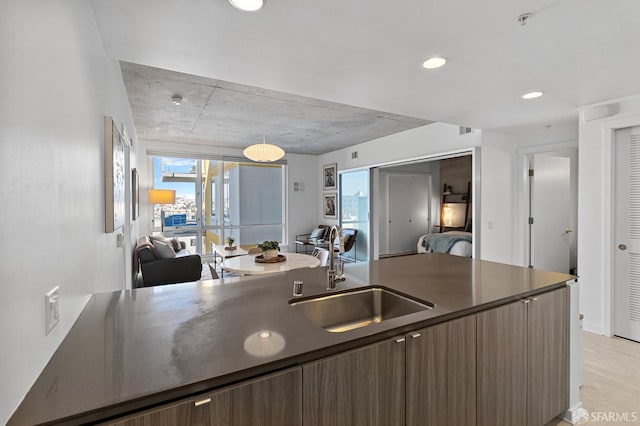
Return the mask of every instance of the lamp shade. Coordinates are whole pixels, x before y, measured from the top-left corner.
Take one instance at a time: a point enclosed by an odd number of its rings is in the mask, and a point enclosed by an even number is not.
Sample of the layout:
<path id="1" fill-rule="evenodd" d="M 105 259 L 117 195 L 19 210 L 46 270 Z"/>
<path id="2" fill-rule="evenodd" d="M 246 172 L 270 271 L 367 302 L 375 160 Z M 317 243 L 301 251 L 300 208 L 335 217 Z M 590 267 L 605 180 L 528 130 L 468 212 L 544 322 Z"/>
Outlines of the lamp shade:
<path id="1" fill-rule="evenodd" d="M 442 210 L 443 218 L 443 225 L 449 227 L 461 227 L 465 226 L 465 221 L 466 205 L 461 203 L 445 203 Z"/>
<path id="2" fill-rule="evenodd" d="M 266 143 L 264 136 L 263 139 L 263 143 L 251 145 L 244 149 L 243 153 L 245 157 L 257 162 L 271 162 L 276 161 L 283 157 L 285 154 L 284 150 L 278 146 Z"/>
<path id="3" fill-rule="evenodd" d="M 148 197 L 148 202 L 151 204 L 174 204 L 176 197 L 176 190 L 154 189 L 148 189 L 147 193 Z"/>

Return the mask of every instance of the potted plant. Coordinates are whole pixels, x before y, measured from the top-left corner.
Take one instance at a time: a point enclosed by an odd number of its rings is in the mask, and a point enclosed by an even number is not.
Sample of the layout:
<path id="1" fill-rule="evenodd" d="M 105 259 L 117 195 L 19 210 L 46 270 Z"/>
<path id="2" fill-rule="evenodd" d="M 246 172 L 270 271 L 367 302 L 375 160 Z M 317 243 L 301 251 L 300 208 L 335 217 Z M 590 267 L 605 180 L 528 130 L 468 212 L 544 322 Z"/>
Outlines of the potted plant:
<path id="1" fill-rule="evenodd" d="M 229 248 L 233 248 L 233 244 L 235 241 L 235 237 L 231 236 L 229 236 L 226 240 L 226 241 L 228 244 Z"/>
<path id="2" fill-rule="evenodd" d="M 258 243 L 258 247 L 263 251 L 263 255 L 265 259 L 269 259 L 274 258 L 278 256 L 279 247 L 279 243 L 276 241 L 268 241 L 266 240 L 261 243 Z"/>

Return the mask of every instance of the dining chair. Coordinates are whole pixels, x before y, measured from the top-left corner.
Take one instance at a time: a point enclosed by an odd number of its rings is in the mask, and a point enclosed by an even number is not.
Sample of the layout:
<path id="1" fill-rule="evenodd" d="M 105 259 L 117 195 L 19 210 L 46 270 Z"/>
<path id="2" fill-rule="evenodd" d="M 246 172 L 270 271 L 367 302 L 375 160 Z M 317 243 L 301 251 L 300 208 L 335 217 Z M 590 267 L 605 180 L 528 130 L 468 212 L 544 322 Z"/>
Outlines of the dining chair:
<path id="1" fill-rule="evenodd" d="M 311 255 L 319 259 L 320 263 L 320 266 L 326 266 L 328 261 L 329 255 L 329 251 L 326 249 L 318 247 L 317 247 L 312 251 Z"/>

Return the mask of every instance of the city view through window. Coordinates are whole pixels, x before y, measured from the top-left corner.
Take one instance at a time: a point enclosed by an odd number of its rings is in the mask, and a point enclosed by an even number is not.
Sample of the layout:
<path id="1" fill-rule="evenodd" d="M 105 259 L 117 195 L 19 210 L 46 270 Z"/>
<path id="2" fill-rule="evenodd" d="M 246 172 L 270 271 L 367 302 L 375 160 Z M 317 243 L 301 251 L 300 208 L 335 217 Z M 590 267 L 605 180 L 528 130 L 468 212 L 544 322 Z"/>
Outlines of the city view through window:
<path id="1" fill-rule="evenodd" d="M 154 188 L 176 190 L 176 201 L 172 205 L 154 205 L 154 228 L 160 231 L 162 218 L 164 216 L 164 235 L 177 237 L 199 254 L 212 254 L 212 244 L 223 244 L 230 235 L 235 238 L 235 245 L 254 246 L 258 241 L 269 240 L 283 241 L 284 193 L 284 166 L 279 164 L 267 164 L 160 157 L 154 157 Z"/>

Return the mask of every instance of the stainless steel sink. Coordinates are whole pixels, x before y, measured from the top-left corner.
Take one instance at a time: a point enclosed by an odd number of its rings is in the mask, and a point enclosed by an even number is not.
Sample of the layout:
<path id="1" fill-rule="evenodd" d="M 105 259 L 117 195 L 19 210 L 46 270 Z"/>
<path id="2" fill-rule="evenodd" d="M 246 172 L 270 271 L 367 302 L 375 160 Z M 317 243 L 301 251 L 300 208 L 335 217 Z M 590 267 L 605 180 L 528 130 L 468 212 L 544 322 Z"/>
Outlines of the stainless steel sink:
<path id="1" fill-rule="evenodd" d="M 434 303 L 418 301 L 382 287 L 367 287 L 329 295 L 323 295 L 308 299 L 289 301 L 290 305 L 316 324 L 330 332 L 343 332 L 366 326 L 402 316 L 435 308 Z"/>

